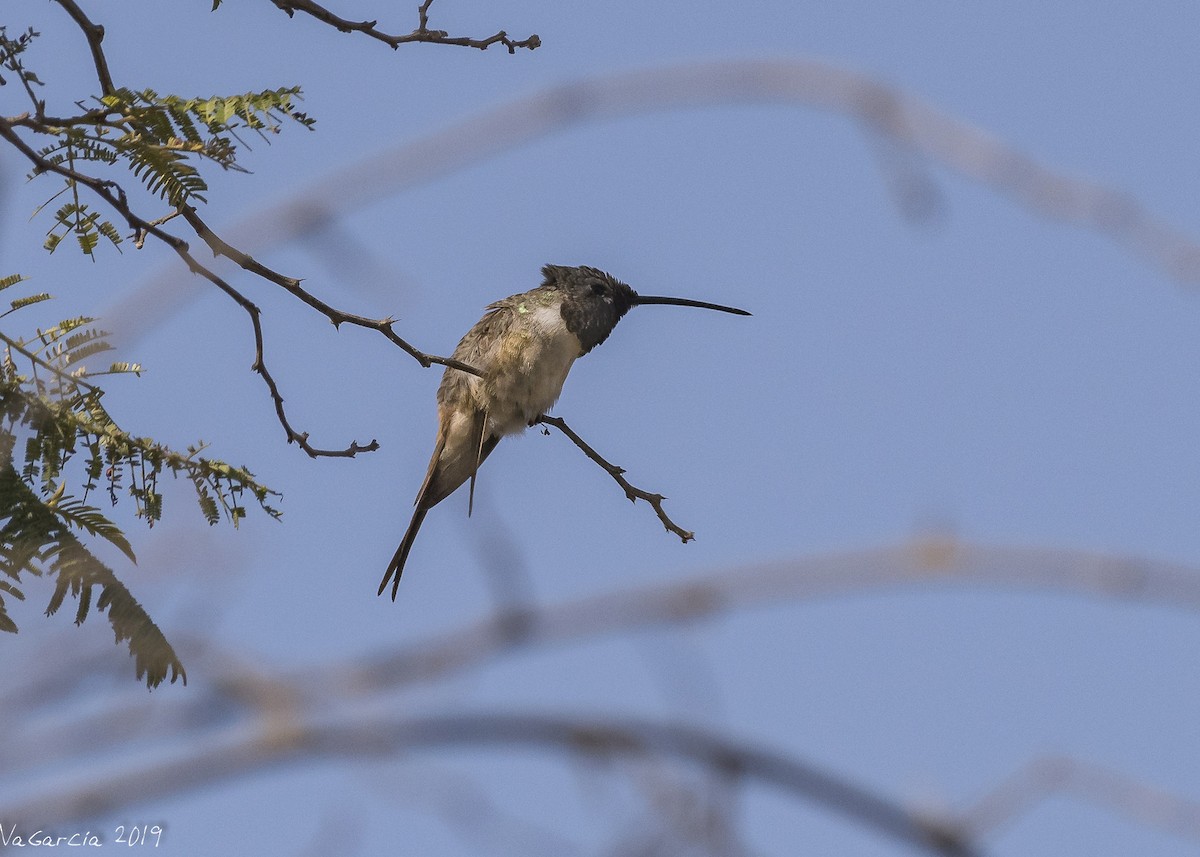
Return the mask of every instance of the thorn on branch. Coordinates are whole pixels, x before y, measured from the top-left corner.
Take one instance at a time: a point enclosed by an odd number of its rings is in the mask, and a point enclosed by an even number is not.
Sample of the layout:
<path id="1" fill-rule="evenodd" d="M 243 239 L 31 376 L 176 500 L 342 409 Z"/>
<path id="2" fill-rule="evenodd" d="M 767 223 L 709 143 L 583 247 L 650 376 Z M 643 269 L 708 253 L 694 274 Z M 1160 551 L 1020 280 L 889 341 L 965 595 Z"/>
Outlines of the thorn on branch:
<path id="1" fill-rule="evenodd" d="M 694 539 L 694 533 L 684 529 L 671 520 L 663 508 L 663 501 L 667 498 L 660 494 L 647 492 L 634 486 L 623 477 L 625 470 L 602 457 L 560 418 L 543 414 L 534 421 L 544 425 L 551 425 L 558 429 L 583 451 L 585 455 L 609 474 L 624 491 L 628 499 L 633 502 L 640 498 L 650 504 L 667 531 L 676 534 L 684 544 Z"/>
<path id="2" fill-rule="evenodd" d="M 518 48 L 533 50 L 541 45 L 540 38 L 534 34 L 523 40 L 515 41 L 509 38 L 504 29 L 485 39 L 476 39 L 468 37 L 451 37 L 447 31 L 428 29 L 428 10 L 433 0 L 425 0 L 418 8 L 419 19 L 417 28 L 407 35 L 390 34 L 379 30 L 376 21 L 354 21 L 340 17 L 314 0 L 272 0 L 275 6 L 293 18 L 298 10 L 344 33 L 358 32 L 397 49 L 400 44 L 419 42 L 423 43 L 453 45 L 485 50 L 490 46 L 498 43 L 504 45 L 510 54 L 514 54 Z"/>
<path id="3" fill-rule="evenodd" d="M 217 255 L 225 256 L 249 272 L 257 275 L 283 288 L 306 304 L 324 315 L 338 328 L 343 322 L 367 329 L 376 330 L 419 362 L 425 369 L 436 363 L 456 368 L 476 375 L 482 375 L 479 370 L 455 360 L 427 354 L 416 348 L 395 333 L 393 326 L 396 320 L 390 316 L 384 319 L 372 319 L 338 310 L 303 288 L 301 279 L 286 276 L 269 268 L 246 253 L 232 246 L 222 239 L 212 230 L 191 206 L 182 206 L 179 211 L 193 229 Z"/>

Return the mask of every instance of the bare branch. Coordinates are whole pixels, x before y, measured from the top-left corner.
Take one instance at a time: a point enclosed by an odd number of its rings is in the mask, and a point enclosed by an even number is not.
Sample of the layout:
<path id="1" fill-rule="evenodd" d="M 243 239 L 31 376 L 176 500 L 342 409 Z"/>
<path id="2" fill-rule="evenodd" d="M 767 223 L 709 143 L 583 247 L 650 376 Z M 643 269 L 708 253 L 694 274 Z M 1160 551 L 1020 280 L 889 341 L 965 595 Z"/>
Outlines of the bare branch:
<path id="1" fill-rule="evenodd" d="M 283 203 L 256 211 L 227 228 L 251 254 L 300 237 L 316 221 L 334 220 L 371 203 L 575 125 L 626 115 L 664 112 L 672 109 L 753 102 L 805 106 L 844 114 L 928 160 L 983 184 L 1042 216 L 1100 232 L 1182 284 L 1200 285 L 1200 243 L 1118 190 L 1065 174 L 1041 163 L 982 128 L 945 113 L 901 89 L 890 87 L 869 77 L 814 60 L 740 60 L 645 69 L 551 87 L 533 95 L 488 110 L 443 129 L 328 174 Z M 140 307 L 146 287 L 126 300 Z"/>
<path id="2" fill-rule="evenodd" d="M 417 349 L 395 333 L 392 319 L 374 320 L 340 311 L 303 289 L 297 279 L 285 276 L 271 269 L 224 241 L 211 230 L 192 207 L 183 205 L 173 214 L 149 222 L 132 211 L 123 188 L 116 182 L 91 176 L 41 156 L 22 140 L 9 120 L 0 118 L 0 135 L 14 146 L 34 165 L 35 171 L 53 173 L 90 189 L 119 213 L 133 231 L 139 249 L 147 236 L 153 236 L 171 247 L 192 272 L 211 282 L 233 299 L 250 317 L 255 345 L 255 355 L 252 368 L 264 381 L 272 399 L 278 420 L 284 429 L 288 443 L 294 442 L 311 457 L 350 457 L 379 448 L 376 439 L 365 445 L 353 441 L 347 448 L 334 450 L 315 447 L 309 441 L 309 434 L 294 428 L 286 414 L 282 393 L 265 363 L 263 334 L 260 308 L 210 269 L 199 263 L 191 253 L 186 241 L 161 229 L 161 225 L 179 213 L 215 254 L 227 257 L 248 271 L 278 285 L 327 317 L 336 326 L 344 323 L 375 330 L 427 368 L 436 363 L 479 375 L 479 370 L 453 359 L 428 354 Z M 34 125 L 34 130 L 45 130 Z"/>
<path id="3" fill-rule="evenodd" d="M 130 237 L 133 238 L 136 249 L 142 249 L 147 235 L 146 229 L 139 229 L 134 231 Z M 177 209 L 165 215 L 150 222 L 151 226 L 160 226 L 179 216 L 181 212 Z"/>
<path id="4" fill-rule="evenodd" d="M 691 761 L 727 775 L 757 781 L 816 804 L 884 836 L 942 857 L 967 857 L 977 852 L 949 824 L 920 815 L 855 783 L 794 758 L 693 727 L 629 719 L 599 720 L 492 712 L 471 715 L 412 718 L 375 717 L 347 714 L 309 718 L 295 710 L 290 717 L 251 731 L 238 727 L 208 740 L 189 745 L 189 753 L 115 773 L 109 770 L 89 774 L 72 788 L 0 808 L 0 817 L 20 822 L 31 820 L 46 828 L 200 788 L 269 767 L 307 762 L 317 758 L 378 758 L 434 748 L 465 746 L 532 746 L 591 756 L 666 756 Z"/>
<path id="5" fill-rule="evenodd" d="M 89 45 L 102 94 L 107 95 L 111 94 L 115 88 L 102 47 L 102 43 L 105 33 L 103 26 L 93 23 L 76 3 L 72 0 L 54 0 L 60 4 L 82 30 Z"/>
<path id="6" fill-rule="evenodd" d="M 300 280 L 279 273 L 262 264 L 246 253 L 224 241 L 203 221 L 193 207 L 185 205 L 180 207 L 179 212 L 215 255 L 225 256 L 246 270 L 279 286 L 328 318 L 335 327 L 347 324 L 377 331 L 392 343 L 406 352 L 427 369 L 434 364 L 450 367 L 476 375 L 481 375 L 481 371 L 457 360 L 429 354 L 419 350 L 395 333 L 393 319 L 372 319 L 338 310 L 303 288 Z"/>
<path id="7" fill-rule="evenodd" d="M 449 679 L 521 651 L 589 641 L 638 630 L 690 625 L 762 606 L 904 587 L 996 587 L 1026 592 L 1047 591 L 1200 612 L 1200 568 L 1075 550 L 976 544 L 942 536 L 926 536 L 895 545 L 723 569 L 703 577 L 667 584 L 635 587 L 552 605 L 514 609 L 414 643 L 397 650 L 392 647 L 307 668 L 286 679 L 293 687 L 318 689 L 321 697 L 360 698 L 413 685 Z M 3 715 L 10 718 L 58 692 L 68 693 L 75 683 L 63 679 L 53 692 L 34 685 L 18 687 L 5 698 Z M 210 641 L 193 641 L 190 646 L 211 652 L 207 671 L 214 675 L 247 673 L 243 659 L 219 652 Z M 156 711 L 180 705 L 179 722 L 194 722 L 211 699 L 195 696 L 176 702 L 155 700 Z M 68 724 L 67 732 L 85 737 L 94 748 L 105 728 L 92 719 L 88 724 Z M 125 723 L 145 708 L 145 699 L 135 694 L 129 708 L 120 707 L 113 723 Z M 56 757 L 54 748 L 66 741 L 65 733 L 37 750 L 46 762 Z M 94 662 L 79 662 L 78 675 L 95 673 Z M 260 672 L 254 673 L 251 684 L 265 684 Z M 232 681 L 225 680 L 218 689 L 222 694 Z"/>
<path id="8" fill-rule="evenodd" d="M 404 35 L 393 35 L 378 30 L 376 20 L 354 21 L 340 17 L 313 0 L 270 0 L 274 5 L 292 18 L 297 11 L 306 14 L 345 33 L 359 32 L 390 46 L 393 50 L 406 43 L 425 43 L 461 46 L 485 50 L 492 45 L 501 44 L 513 55 L 518 48 L 533 50 L 541 46 L 540 39 L 535 33 L 520 41 L 513 40 L 502 30 L 485 39 L 476 39 L 468 37 L 451 37 L 447 31 L 428 29 L 428 10 L 433 0 L 425 0 L 418 9 L 419 25 L 412 33 Z"/>
<path id="9" fill-rule="evenodd" d="M 1141 782 L 1122 772 L 1103 766 L 1064 756 L 1048 756 L 1034 759 L 957 816 L 958 827 L 976 838 L 1014 821 L 1056 794 L 1067 794 L 1132 818 L 1145 825 L 1169 831 L 1182 837 L 1200 840 L 1200 802 L 1186 799 Z"/>
<path id="10" fill-rule="evenodd" d="M 118 183 L 89 176 L 43 157 L 23 142 L 14 129 L 18 125 L 42 133 L 54 133 L 54 128 L 93 120 L 98 124 L 107 124 L 108 110 L 95 110 L 70 119 L 49 120 L 44 116 L 43 105 L 34 98 L 36 117 L 25 114 L 9 119 L 0 118 L 0 135 L 30 160 L 37 172 L 49 172 L 67 178 L 70 187 L 80 184 L 89 188 L 122 216 L 134 234 L 136 247 L 141 248 L 148 235 L 167 243 L 185 263 L 190 271 L 208 280 L 222 290 L 246 311 L 251 321 L 255 345 L 255 355 L 252 368 L 264 381 L 272 399 L 278 420 L 284 429 L 288 443 L 294 442 L 311 457 L 353 457 L 360 453 L 379 449 L 376 439 L 363 446 L 354 440 L 347 448 L 337 450 L 321 449 L 310 444 L 308 433 L 297 430 L 287 418 L 283 397 L 265 362 L 261 310 L 240 292 L 192 256 L 187 242 L 159 228 L 179 213 L 216 255 L 222 255 L 234 261 L 244 269 L 282 287 L 294 296 L 326 315 L 335 326 L 345 323 L 375 330 L 427 368 L 436 363 L 479 375 L 478 370 L 456 360 L 428 354 L 415 348 L 395 333 L 392 319 L 374 320 L 340 311 L 320 300 L 300 286 L 300 281 L 271 270 L 218 237 L 189 205 L 180 205 L 175 213 L 150 221 L 135 214 L 129 205 L 125 191 Z M 101 44 L 104 36 L 104 28 L 92 22 L 73 0 L 56 0 L 78 24 L 88 39 L 103 94 L 111 94 L 114 86 Z M 420 10 L 424 22 L 430 0 Z"/>
<path id="11" fill-rule="evenodd" d="M 1200 569 L 1136 558 L 1067 550 L 974 544 L 943 536 L 927 536 L 897 545 L 727 569 L 700 578 L 665 585 L 638 587 L 525 611 L 519 624 L 509 614 L 493 617 L 398 651 L 332 663 L 305 679 L 313 686 L 351 694 L 444 679 L 481 666 L 517 650 L 589 640 L 639 629 L 692 623 L 765 604 L 827 597 L 900 586 L 996 586 L 1027 591 L 1054 591 L 1200 611 Z"/>
<path id="12" fill-rule="evenodd" d="M 260 375 L 267 387 L 273 401 L 278 419 L 284 429 L 289 443 L 295 442 L 311 457 L 353 457 L 360 452 L 373 451 L 379 447 L 374 439 L 364 447 L 355 441 L 343 450 L 320 450 L 308 443 L 308 434 L 295 429 L 287 418 L 281 393 L 264 360 L 264 347 L 260 308 L 213 271 L 198 262 L 191 253 L 187 242 L 135 214 L 130 208 L 124 191 L 116 182 L 100 179 L 60 165 L 40 156 L 23 141 L 5 120 L 0 119 L 0 136 L 7 140 L 31 161 L 38 171 L 53 173 L 85 186 L 100 197 L 124 218 L 129 227 L 138 233 L 151 235 L 170 246 L 193 273 L 203 277 L 228 295 L 247 313 L 251 322 L 255 346 L 255 354 L 252 370 Z"/>
<path id="13" fill-rule="evenodd" d="M 115 111 L 106 108 L 87 111 L 78 115 L 66 117 L 48 116 L 41 112 L 31 114 L 27 112 L 3 118 L 12 126 L 28 128 L 39 133 L 54 134 L 60 129 L 77 126 L 102 126 L 117 129 L 125 127 L 108 119 Z M 45 105 L 40 101 L 36 101 L 39 108 Z"/>
<path id="14" fill-rule="evenodd" d="M 620 485 L 631 502 L 642 499 L 651 505 L 666 529 L 680 537 L 683 544 L 694 540 L 694 533 L 683 529 L 672 521 L 663 508 L 663 502 L 666 498 L 660 494 L 647 492 L 634 486 L 623 477 L 624 469 L 609 462 L 602 457 L 560 418 L 542 414 L 535 422 L 547 425 L 552 425 L 561 431 L 593 461 L 603 469 Z"/>
<path id="15" fill-rule="evenodd" d="M 174 789 L 183 792 L 209 781 L 333 751 L 302 739 L 305 712 L 329 713 L 329 699 L 343 701 L 351 711 L 379 710 L 373 703 L 394 704 L 395 691 L 409 684 L 447 678 L 526 648 L 567 644 L 640 629 L 686 624 L 756 606 L 899 586 L 1004 586 L 1026 591 L 1048 589 L 1200 611 L 1200 569 L 1133 558 L 1057 549 L 978 545 L 930 536 L 906 544 L 720 571 L 700 580 L 626 590 L 529 611 L 523 634 L 514 635 L 502 616 L 400 650 L 341 660 L 283 675 L 271 674 L 239 657 L 222 654 L 208 640 L 205 672 L 214 679 L 189 696 L 149 702 L 131 690 L 102 708 L 90 707 L 83 717 L 25 733 L 20 743 L 4 750 L 10 771 L 56 764 L 85 748 L 91 753 L 120 749 L 200 724 L 208 730 L 212 711 L 235 713 L 229 736 L 251 736 L 262 744 L 248 743 L 226 754 L 239 768 L 206 772 L 207 751 L 201 748 L 197 764 L 151 766 L 146 791 L 136 791 L 144 773 L 131 774 L 128 781 L 101 771 L 72 794 L 72 799 L 110 782 L 123 806 L 156 792 L 159 775 Z M 1200 806 L 1135 784 L 1128 777 L 1109 771 L 1091 788 L 1092 798 L 1146 823 L 1191 835 L 1200 830 Z M 954 842 L 985 835 L 1029 804 L 1027 782 L 1087 795 L 1088 787 L 1064 785 L 1065 776 L 1049 764 L 1004 786 L 945 824 L 927 824 Z M 4 718 L 30 718 L 74 691 L 78 684 L 61 671 L 47 687 L 44 675 L 5 696 Z M 39 824 L 76 810 L 56 796 L 49 817 L 33 804 Z M 71 674 L 94 674 L 96 664 L 81 660 Z M 365 725 L 348 741 L 369 742 Z M 0 817 L 12 818 L 11 809 L 0 807 Z M 1102 785 L 1120 780 L 1121 789 Z M 292 744 L 287 752 L 273 743 Z M 198 768 L 201 780 L 189 780 Z"/>
<path id="16" fill-rule="evenodd" d="M 373 319 L 342 311 L 321 300 L 301 286 L 301 281 L 277 272 L 220 238 L 202 219 L 194 207 L 184 204 L 165 216 L 149 221 L 134 216 L 127 205 L 123 208 L 101 192 L 101 197 L 114 206 L 132 228 L 136 247 L 141 250 L 148 235 L 153 235 L 170 244 L 170 240 L 151 228 L 159 226 L 181 215 L 216 256 L 223 256 L 233 261 L 245 270 L 279 286 L 312 308 L 326 316 L 335 327 L 346 324 L 377 331 L 390 342 L 403 350 L 426 368 L 436 364 L 479 375 L 479 370 L 455 359 L 426 353 L 415 347 L 395 333 L 393 318 Z M 6 138 L 20 149 L 33 163 L 37 172 L 54 172 L 70 180 L 76 180 L 98 193 L 101 186 L 120 192 L 114 196 L 124 201 L 124 192 L 117 183 L 84 176 L 70 167 L 53 166 L 51 161 L 37 155 L 31 148 L 17 145 L 15 136 L 5 134 Z M 107 112 L 97 112 L 66 119 L 33 118 L 27 113 L 8 118 L 0 117 L 9 127 L 26 127 L 38 133 L 55 133 L 60 124 L 103 124 L 113 127 L 122 127 L 117 123 L 102 121 Z"/>

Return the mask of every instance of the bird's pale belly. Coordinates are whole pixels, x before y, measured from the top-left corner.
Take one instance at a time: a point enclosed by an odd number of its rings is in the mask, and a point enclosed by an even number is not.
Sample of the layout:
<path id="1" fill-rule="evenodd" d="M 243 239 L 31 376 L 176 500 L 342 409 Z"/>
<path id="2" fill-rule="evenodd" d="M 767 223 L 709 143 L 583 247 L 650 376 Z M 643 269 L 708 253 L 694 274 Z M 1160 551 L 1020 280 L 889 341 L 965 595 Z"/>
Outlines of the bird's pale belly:
<path id="1" fill-rule="evenodd" d="M 560 396 L 565 380 L 574 361 L 580 354 L 579 340 L 562 325 L 560 313 L 555 309 L 540 309 L 531 314 L 530 332 L 509 333 L 496 355 L 496 359 L 480 392 L 487 408 L 489 433 L 498 436 L 520 433 L 536 418 L 550 409 Z"/>

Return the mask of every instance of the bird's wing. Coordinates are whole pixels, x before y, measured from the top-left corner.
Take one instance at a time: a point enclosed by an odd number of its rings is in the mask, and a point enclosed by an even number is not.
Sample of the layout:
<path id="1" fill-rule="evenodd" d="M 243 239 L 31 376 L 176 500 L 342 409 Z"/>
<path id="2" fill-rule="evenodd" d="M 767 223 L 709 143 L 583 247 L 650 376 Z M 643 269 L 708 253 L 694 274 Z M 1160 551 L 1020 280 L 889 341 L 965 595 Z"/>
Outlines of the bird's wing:
<path id="1" fill-rule="evenodd" d="M 424 479 L 414 501 L 414 506 L 420 507 L 426 496 L 435 473 L 438 463 L 446 444 L 446 431 L 441 425 L 438 431 L 434 450 Z M 431 503 L 424 506 L 427 508 L 435 504 Z"/>

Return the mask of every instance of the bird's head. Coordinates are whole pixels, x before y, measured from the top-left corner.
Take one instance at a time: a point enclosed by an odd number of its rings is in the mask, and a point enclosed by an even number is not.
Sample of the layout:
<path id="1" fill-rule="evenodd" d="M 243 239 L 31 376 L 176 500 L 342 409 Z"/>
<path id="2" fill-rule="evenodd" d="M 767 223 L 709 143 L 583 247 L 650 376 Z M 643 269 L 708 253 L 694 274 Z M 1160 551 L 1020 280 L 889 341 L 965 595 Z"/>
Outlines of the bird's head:
<path id="1" fill-rule="evenodd" d="M 548 264 L 541 269 L 544 277 L 543 286 L 562 292 L 562 315 L 567 328 L 579 338 L 583 355 L 605 341 L 620 320 L 633 306 L 656 304 L 698 307 L 746 316 L 751 314 L 740 309 L 682 298 L 640 295 L 629 286 L 604 271 L 589 266 L 564 266 Z"/>

